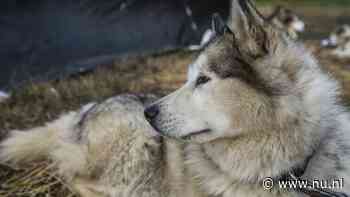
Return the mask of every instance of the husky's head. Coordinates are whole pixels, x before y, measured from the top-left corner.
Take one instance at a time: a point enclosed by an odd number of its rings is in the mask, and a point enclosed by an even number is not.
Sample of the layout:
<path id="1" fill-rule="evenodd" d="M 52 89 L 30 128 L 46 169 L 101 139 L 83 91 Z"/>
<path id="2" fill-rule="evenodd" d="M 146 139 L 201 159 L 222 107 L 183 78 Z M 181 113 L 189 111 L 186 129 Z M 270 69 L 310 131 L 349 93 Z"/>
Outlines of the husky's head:
<path id="1" fill-rule="evenodd" d="M 336 47 L 340 45 L 344 44 L 348 42 L 350 42 L 350 26 L 348 25 L 343 25 L 339 27 L 338 27 L 330 34 L 329 38 L 322 41 L 322 45 L 328 47 Z"/>
<path id="2" fill-rule="evenodd" d="M 213 18 L 213 30 L 216 34 L 199 55 L 196 61 L 188 67 L 188 82 L 180 89 L 154 103 L 145 110 L 145 116 L 154 128 L 163 135 L 170 137 L 185 139 L 201 143 L 223 138 L 236 137 L 251 132 L 257 132 L 261 129 L 272 129 L 285 121 L 294 121 L 298 110 L 302 106 L 298 104 L 298 92 L 293 90 L 296 77 L 301 65 L 306 64 L 303 57 L 304 51 L 299 49 L 292 40 L 265 20 L 255 8 L 250 1 L 240 0 L 233 0 L 231 16 L 227 25 L 216 14 Z M 288 113 L 293 113 L 293 118 L 288 118 Z M 275 125 L 276 121 L 284 119 Z M 288 109 L 283 108 L 288 105 Z"/>
<path id="3" fill-rule="evenodd" d="M 297 38 L 297 34 L 304 31 L 305 29 L 305 23 L 299 18 L 297 14 L 295 14 L 292 10 L 285 8 L 281 6 L 278 6 L 271 16 L 269 17 L 269 21 L 270 21 L 275 25 L 281 29 L 285 30 L 289 33 L 291 37 L 296 38 Z"/>

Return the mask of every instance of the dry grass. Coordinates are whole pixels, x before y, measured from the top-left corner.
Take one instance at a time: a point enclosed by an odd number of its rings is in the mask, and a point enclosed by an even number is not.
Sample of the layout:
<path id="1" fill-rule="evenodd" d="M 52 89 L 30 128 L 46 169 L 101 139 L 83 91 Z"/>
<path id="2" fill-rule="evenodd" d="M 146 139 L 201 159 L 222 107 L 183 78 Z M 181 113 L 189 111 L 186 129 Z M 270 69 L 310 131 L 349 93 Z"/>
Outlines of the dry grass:
<path id="1" fill-rule="evenodd" d="M 61 179 L 55 170 L 50 164 L 47 160 L 46 162 L 38 162 L 28 166 L 19 169 L 15 169 L 8 167 L 3 166 L 0 175 L 0 179 L 4 181 L 2 181 L 0 187 L 0 197 L 8 197 L 41 196 L 50 197 L 57 196 L 56 193 L 63 197 L 72 197 L 76 196 L 74 192 L 65 184 L 64 180 Z"/>
<path id="2" fill-rule="evenodd" d="M 8 102 L 0 103 L 1 112 L 0 115 L 0 131 L 5 131 L 13 129 L 21 129 L 28 128 L 39 125 L 46 121 L 54 119 L 59 114 L 66 111 L 77 109 L 82 105 L 92 101 L 96 101 L 121 93 L 133 93 L 152 92 L 158 94 L 164 94 L 175 89 L 184 81 L 187 64 L 191 62 L 193 54 L 182 51 L 173 51 L 160 55 L 142 56 L 117 59 L 113 65 L 105 66 L 99 66 L 94 72 L 60 81 L 52 81 L 35 84 L 30 84 L 17 91 L 13 92 L 13 96 Z"/>
<path id="3" fill-rule="evenodd" d="M 71 110 L 78 109 L 81 105 L 91 101 L 97 101 L 121 93 L 154 93 L 159 95 L 163 95 L 179 87 L 185 81 L 187 65 L 192 62 L 196 54 L 183 51 L 171 51 L 163 54 L 117 59 L 113 65 L 99 67 L 93 72 L 60 81 L 52 81 L 36 84 L 30 84 L 20 90 L 13 92 L 13 97 L 5 103 L 0 103 L 0 126 L 1 136 L 5 136 L 6 131 L 13 129 L 24 129 L 40 125 L 47 121 L 54 119 L 61 113 Z M 17 169 L 13 169 L 7 166 L 0 166 L 0 197 L 25 196 L 65 197 L 74 196 L 74 194 L 64 183 L 51 167 L 49 162 L 39 162 Z M 320 52 L 319 48 L 313 43 L 307 44 L 319 58 L 324 67 L 333 75 L 340 80 L 343 88 L 343 97 L 345 101 L 350 101 L 350 71 L 345 65 L 350 65 L 350 62 L 333 60 L 324 53 Z"/>

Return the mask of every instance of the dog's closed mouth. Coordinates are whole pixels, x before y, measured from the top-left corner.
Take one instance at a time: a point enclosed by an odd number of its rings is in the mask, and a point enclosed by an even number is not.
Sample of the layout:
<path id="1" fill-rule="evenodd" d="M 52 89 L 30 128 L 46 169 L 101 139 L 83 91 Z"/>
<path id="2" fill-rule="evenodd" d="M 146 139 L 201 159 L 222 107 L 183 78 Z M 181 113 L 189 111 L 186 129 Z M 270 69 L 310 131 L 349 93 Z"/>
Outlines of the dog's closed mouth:
<path id="1" fill-rule="evenodd" d="M 202 129 L 204 130 L 199 130 L 199 131 L 188 134 L 189 135 L 182 136 L 183 139 L 187 139 L 193 136 L 195 136 L 205 133 L 211 132 L 211 130 L 209 129 Z"/>

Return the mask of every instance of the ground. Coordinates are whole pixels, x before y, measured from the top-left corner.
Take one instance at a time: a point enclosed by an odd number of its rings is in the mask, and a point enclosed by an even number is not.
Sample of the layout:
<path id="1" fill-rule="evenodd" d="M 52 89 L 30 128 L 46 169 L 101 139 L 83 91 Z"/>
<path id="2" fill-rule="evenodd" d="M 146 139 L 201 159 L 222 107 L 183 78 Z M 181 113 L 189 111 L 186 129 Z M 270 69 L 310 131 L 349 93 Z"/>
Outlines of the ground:
<path id="1" fill-rule="evenodd" d="M 88 73 L 84 73 L 62 80 L 28 84 L 12 93 L 11 99 L 4 103 L 0 103 L 0 139 L 6 136 L 7 131 L 14 129 L 25 129 L 40 125 L 47 121 L 55 119 L 60 114 L 68 111 L 77 109 L 84 104 L 93 101 L 98 101 L 120 93 L 152 93 L 162 96 L 180 87 L 186 79 L 187 66 L 195 59 L 197 52 L 192 52 L 185 50 L 173 50 L 161 52 L 157 54 L 153 54 L 116 58 L 113 65 L 99 65 L 96 70 Z M 25 196 L 44 196 L 53 197 L 74 196 L 74 195 L 50 166 L 48 161 L 43 161 L 23 168 L 13 169 L 4 165 L 0 165 L 0 197 Z M 346 105 L 350 105 L 350 60 L 338 60 L 331 57 L 325 52 L 320 50 L 318 41 L 307 41 L 306 45 L 313 52 L 320 62 L 323 68 L 338 80 L 342 86 L 342 100 Z M 309 15 L 305 14 L 315 21 L 320 19 L 313 18 Z"/>

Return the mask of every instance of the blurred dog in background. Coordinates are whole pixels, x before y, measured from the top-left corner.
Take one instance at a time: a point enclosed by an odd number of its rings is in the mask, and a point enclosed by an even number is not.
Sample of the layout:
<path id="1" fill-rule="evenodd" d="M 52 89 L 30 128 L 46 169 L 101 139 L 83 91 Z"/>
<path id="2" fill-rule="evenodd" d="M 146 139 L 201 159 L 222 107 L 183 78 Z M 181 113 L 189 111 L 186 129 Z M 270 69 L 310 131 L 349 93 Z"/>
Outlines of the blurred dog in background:
<path id="1" fill-rule="evenodd" d="M 279 7 L 276 7 L 273 13 L 268 17 L 267 18 L 268 21 L 274 25 L 281 30 L 286 32 L 291 38 L 296 39 L 298 38 L 298 34 L 304 32 L 305 28 L 305 24 L 296 13 L 289 9 L 285 8 L 281 6 L 277 6 Z M 211 29 L 207 29 L 202 36 L 201 43 L 198 45 L 193 45 L 189 46 L 190 51 L 191 50 L 199 50 L 203 48 L 211 39 L 214 35 L 214 33 Z"/>
<path id="2" fill-rule="evenodd" d="M 331 54 L 339 58 L 350 58 L 350 26 L 348 25 L 343 25 L 338 27 L 330 34 L 329 38 L 322 40 L 321 45 L 326 48 L 328 48 L 331 50 Z"/>
<path id="3" fill-rule="evenodd" d="M 275 10 L 267 19 L 269 21 L 277 27 L 287 32 L 293 39 L 297 39 L 299 33 L 304 32 L 305 28 L 305 24 L 296 13 L 295 14 L 292 10 L 282 7 L 283 6 L 278 6 Z"/>

